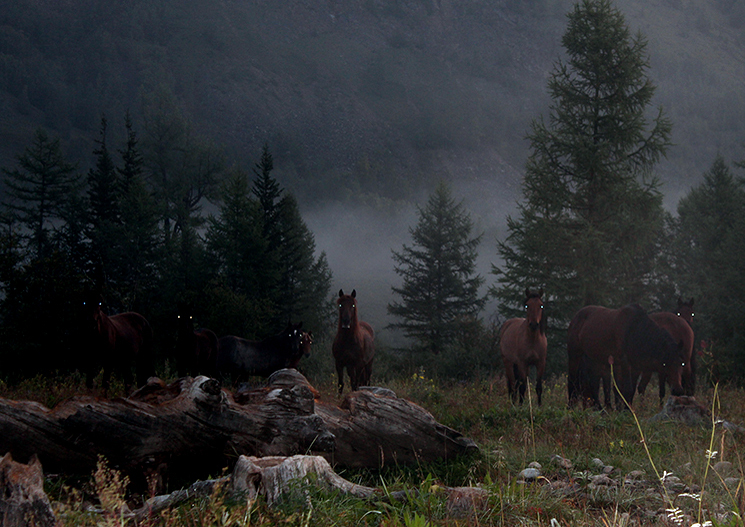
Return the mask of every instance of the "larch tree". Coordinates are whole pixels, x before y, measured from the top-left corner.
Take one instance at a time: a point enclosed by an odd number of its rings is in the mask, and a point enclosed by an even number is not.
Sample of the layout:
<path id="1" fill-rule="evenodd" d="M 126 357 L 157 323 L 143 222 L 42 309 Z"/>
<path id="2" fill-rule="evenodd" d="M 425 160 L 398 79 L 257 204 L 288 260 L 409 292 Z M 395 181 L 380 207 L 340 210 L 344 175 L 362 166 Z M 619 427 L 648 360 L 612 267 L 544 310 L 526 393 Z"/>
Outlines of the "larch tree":
<path id="1" fill-rule="evenodd" d="M 396 274 L 402 277 L 402 285 L 391 289 L 401 299 L 392 302 L 387 306 L 388 313 L 398 318 L 399 322 L 391 323 L 390 327 L 401 329 L 407 337 L 414 339 L 417 349 L 437 354 L 447 349 L 457 338 L 459 333 L 478 316 L 485 303 L 485 297 L 479 295 L 479 289 L 485 280 L 475 272 L 477 251 L 482 236 L 472 237 L 473 223 L 462 202 L 456 202 L 447 183 L 440 183 L 423 208 L 419 208 L 419 220 L 416 227 L 409 229 L 414 243 L 410 246 L 404 245 L 401 251 L 393 251 Z"/>
<path id="2" fill-rule="evenodd" d="M 492 267 L 498 281 L 490 290 L 501 302 L 503 315 L 515 316 L 521 307 L 522 293 L 526 287 L 543 287 L 549 296 L 552 319 L 564 324 L 578 308 L 588 304 L 600 304 L 614 307 L 633 301 L 645 302 L 654 273 L 655 253 L 664 220 L 661 193 L 652 169 L 668 149 L 671 124 L 661 108 L 649 111 L 655 88 L 646 71 L 650 68 L 643 35 L 632 36 L 623 16 L 609 0 L 580 0 L 568 15 L 568 27 L 561 41 L 567 58 L 558 60 L 547 84 L 552 100 L 547 121 L 542 118 L 534 119 L 527 137 L 531 146 L 523 183 L 523 200 L 518 205 L 518 218 L 508 218 L 508 236 L 497 245 L 503 264 Z"/>

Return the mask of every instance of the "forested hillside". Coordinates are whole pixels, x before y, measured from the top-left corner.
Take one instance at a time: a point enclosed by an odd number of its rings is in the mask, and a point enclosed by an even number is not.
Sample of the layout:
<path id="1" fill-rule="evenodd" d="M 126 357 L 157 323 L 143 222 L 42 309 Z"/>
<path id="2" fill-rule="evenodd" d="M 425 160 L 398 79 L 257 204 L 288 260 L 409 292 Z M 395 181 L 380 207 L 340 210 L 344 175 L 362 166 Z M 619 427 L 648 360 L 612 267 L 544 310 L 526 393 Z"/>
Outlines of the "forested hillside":
<path id="1" fill-rule="evenodd" d="M 443 177 L 459 180 L 495 178 L 513 198 L 527 152 L 523 138 L 530 120 L 546 110 L 545 77 L 560 52 L 559 40 L 570 4 L 567 0 L 454 2 L 438 0 L 287 2 L 251 1 L 200 2 L 195 0 L 111 3 L 94 0 L 17 0 L 3 7 L 0 21 L 0 166 L 8 166 L 40 124 L 61 138 L 70 156 L 87 167 L 102 112 L 112 121 L 111 134 L 123 134 L 122 118 L 129 109 L 137 126 L 142 124 L 142 98 L 164 87 L 172 91 L 196 129 L 244 165 L 255 159 L 265 141 L 275 154 L 278 177 L 307 201 L 342 199 L 361 190 L 384 196 L 407 197 L 427 183 Z M 659 86 L 657 103 L 664 105 L 674 123 L 674 148 L 662 169 L 672 194 L 679 195 L 707 168 L 717 151 L 728 157 L 742 157 L 745 102 L 742 90 L 745 8 L 735 0 L 655 0 L 621 0 L 618 4 L 634 30 L 641 30 L 650 41 L 651 76 Z"/>

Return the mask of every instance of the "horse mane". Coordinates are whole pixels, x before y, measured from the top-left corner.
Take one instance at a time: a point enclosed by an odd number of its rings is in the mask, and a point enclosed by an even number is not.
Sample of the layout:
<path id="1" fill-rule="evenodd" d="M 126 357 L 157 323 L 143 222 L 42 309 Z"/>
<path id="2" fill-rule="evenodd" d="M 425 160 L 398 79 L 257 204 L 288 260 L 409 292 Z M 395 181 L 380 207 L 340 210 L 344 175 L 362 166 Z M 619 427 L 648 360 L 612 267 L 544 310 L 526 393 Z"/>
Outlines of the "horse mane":
<path id="1" fill-rule="evenodd" d="M 675 348 L 675 342 L 668 332 L 660 327 L 651 319 L 643 308 L 638 304 L 630 304 L 623 308 L 632 310 L 632 315 L 627 325 L 623 341 L 625 350 L 635 350 L 648 356 L 662 361 L 666 361 L 669 355 Z"/>

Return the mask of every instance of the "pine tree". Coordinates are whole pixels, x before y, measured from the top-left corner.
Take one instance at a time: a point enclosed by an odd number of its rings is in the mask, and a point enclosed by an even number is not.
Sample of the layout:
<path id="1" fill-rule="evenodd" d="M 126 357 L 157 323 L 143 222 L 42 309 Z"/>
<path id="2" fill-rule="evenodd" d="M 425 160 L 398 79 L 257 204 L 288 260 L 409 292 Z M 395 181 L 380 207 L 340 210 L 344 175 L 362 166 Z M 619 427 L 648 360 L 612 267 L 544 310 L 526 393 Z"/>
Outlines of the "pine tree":
<path id="1" fill-rule="evenodd" d="M 66 161 L 62 152 L 59 139 L 51 140 L 44 129 L 37 129 L 33 136 L 31 146 L 27 147 L 23 153 L 17 156 L 18 167 L 11 170 L 3 169 L 6 185 L 10 199 L 5 205 L 26 229 L 30 247 L 36 259 L 40 259 L 48 255 L 51 245 L 49 232 L 53 227 L 54 222 L 63 216 L 63 207 L 77 188 L 78 183 L 77 166 Z"/>
<path id="2" fill-rule="evenodd" d="M 440 183 L 424 208 L 419 208 L 419 222 L 411 231 L 413 246 L 404 246 L 400 252 L 393 251 L 393 258 L 396 263 L 395 272 L 404 279 L 401 287 L 392 287 L 393 292 L 401 297 L 401 301 L 394 301 L 388 305 L 388 312 L 401 320 L 389 326 L 402 329 L 405 334 L 416 341 L 419 349 L 439 353 L 447 348 L 455 340 L 465 324 L 470 324 L 484 306 L 485 298 L 479 296 L 479 288 L 484 282 L 483 277 L 474 274 L 477 251 L 482 236 L 471 237 L 473 224 L 462 203 L 456 203 L 447 184 Z"/>
<path id="3" fill-rule="evenodd" d="M 548 123 L 541 118 L 533 121 L 528 137 L 532 151 L 527 162 L 523 188 L 524 200 L 518 204 L 519 219 L 508 218 L 508 237 L 497 247 L 504 264 L 492 269 L 499 282 L 490 290 L 502 303 L 503 314 L 514 317 L 525 287 L 543 287 L 550 296 L 552 318 L 565 323 L 579 307 L 589 304 L 616 306 L 632 301 L 644 301 L 654 272 L 655 251 L 664 220 L 661 196 L 652 169 L 669 145 L 670 123 L 660 108 L 650 125 L 645 114 L 656 89 L 647 76 L 646 42 L 641 34 L 631 37 L 623 16 L 608 0 L 581 0 L 568 15 L 568 26 L 562 40 L 568 58 L 566 62 L 558 60 L 547 85 L 552 99 Z"/>

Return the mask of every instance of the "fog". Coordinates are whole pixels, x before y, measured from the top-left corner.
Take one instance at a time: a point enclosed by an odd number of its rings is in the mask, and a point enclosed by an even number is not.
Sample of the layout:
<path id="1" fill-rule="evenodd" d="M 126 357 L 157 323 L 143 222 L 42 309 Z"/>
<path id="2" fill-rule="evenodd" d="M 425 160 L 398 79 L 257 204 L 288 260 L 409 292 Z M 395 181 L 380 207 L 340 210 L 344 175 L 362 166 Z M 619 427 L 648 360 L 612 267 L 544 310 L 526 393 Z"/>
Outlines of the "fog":
<path id="1" fill-rule="evenodd" d="M 348 293 L 355 289 L 359 303 L 360 318 L 372 324 L 380 341 L 398 346 L 402 338 L 400 333 L 386 328 L 394 319 L 387 314 L 386 306 L 397 297 L 390 288 L 401 285 L 401 279 L 395 272 L 392 250 L 400 251 L 404 244 L 412 246 L 411 230 L 418 222 L 418 207 L 425 206 L 434 187 L 420 193 L 414 200 L 393 203 L 374 200 L 362 200 L 351 203 L 333 203 L 303 211 L 304 220 L 314 234 L 317 253 L 325 252 L 333 275 L 331 291 L 333 296 L 341 289 Z M 498 260 L 496 240 L 505 238 L 507 216 L 514 213 L 519 193 L 521 174 L 498 159 L 487 157 L 477 163 L 468 163 L 464 171 L 452 174 L 449 180 L 454 200 L 462 202 L 474 224 L 472 236 L 482 234 L 482 240 L 478 250 L 477 271 L 486 280 L 482 290 L 483 295 L 495 279 L 490 273 L 492 264 Z M 488 304 L 483 316 L 488 319 L 496 310 L 495 304 Z"/>

